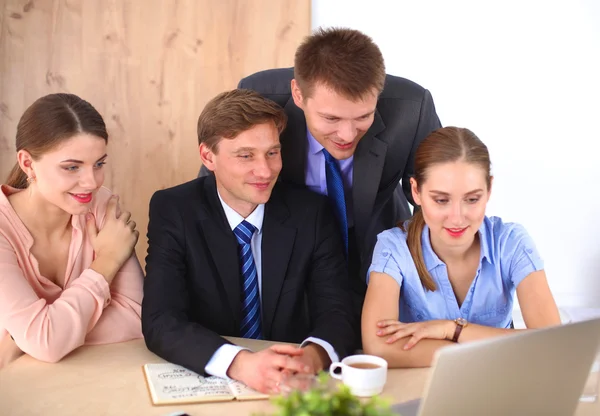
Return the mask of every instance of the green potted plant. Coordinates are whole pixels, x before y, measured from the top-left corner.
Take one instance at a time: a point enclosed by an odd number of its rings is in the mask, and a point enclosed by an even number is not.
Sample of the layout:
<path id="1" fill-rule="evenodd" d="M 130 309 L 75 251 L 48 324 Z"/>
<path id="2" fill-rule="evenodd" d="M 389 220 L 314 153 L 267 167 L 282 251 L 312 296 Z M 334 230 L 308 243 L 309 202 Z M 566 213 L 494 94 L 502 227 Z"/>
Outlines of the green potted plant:
<path id="1" fill-rule="evenodd" d="M 391 410 L 389 403 L 377 396 L 362 400 L 351 394 L 348 387 L 340 383 L 332 388 L 329 384 L 329 375 L 323 371 L 317 378 L 313 386 L 306 391 L 292 390 L 288 394 L 275 397 L 271 400 L 278 409 L 270 416 L 390 416 L 395 415 Z"/>

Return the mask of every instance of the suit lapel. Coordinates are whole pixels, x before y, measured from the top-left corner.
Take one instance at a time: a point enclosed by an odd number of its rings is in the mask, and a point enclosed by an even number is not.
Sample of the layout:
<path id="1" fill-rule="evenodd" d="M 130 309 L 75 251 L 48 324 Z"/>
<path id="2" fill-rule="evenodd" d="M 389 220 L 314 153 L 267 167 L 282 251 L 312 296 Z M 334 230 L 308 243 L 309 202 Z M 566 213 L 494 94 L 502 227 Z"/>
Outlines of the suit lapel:
<path id="1" fill-rule="evenodd" d="M 234 319 L 235 327 L 236 331 L 239 331 L 241 320 L 241 307 L 242 303 L 241 294 L 241 276 L 238 251 L 238 244 L 228 222 L 222 206 L 218 197 L 214 175 L 209 175 L 205 183 L 206 197 L 208 204 L 208 214 L 205 218 L 201 219 L 202 226 L 211 255 L 217 269 L 220 278 L 223 284 Z"/>
<path id="2" fill-rule="evenodd" d="M 282 160 L 283 166 L 281 174 L 282 179 L 286 182 L 295 184 L 301 186 L 305 186 L 305 172 L 307 148 L 308 145 L 307 140 L 305 115 L 303 111 L 295 105 L 291 96 L 284 108 L 288 118 L 287 128 L 282 133 L 280 137 L 282 148 Z"/>
<path id="3" fill-rule="evenodd" d="M 284 282 L 290 257 L 293 249 L 296 233 L 296 229 L 285 225 L 285 221 L 289 216 L 289 211 L 283 200 L 279 197 L 275 188 L 270 200 L 265 207 L 265 214 L 263 224 L 263 232 L 261 249 L 262 261 L 262 291 L 263 331 L 266 338 L 270 336 L 273 321 L 282 286 Z"/>
<path id="4" fill-rule="evenodd" d="M 385 160 L 387 149 L 387 144 L 375 136 L 386 128 L 380 115 L 376 110 L 374 121 L 370 128 L 358 144 L 354 157 L 353 166 L 353 199 L 355 226 L 358 241 L 362 241 L 365 237 L 368 221 L 371 215 L 378 189 Z"/>

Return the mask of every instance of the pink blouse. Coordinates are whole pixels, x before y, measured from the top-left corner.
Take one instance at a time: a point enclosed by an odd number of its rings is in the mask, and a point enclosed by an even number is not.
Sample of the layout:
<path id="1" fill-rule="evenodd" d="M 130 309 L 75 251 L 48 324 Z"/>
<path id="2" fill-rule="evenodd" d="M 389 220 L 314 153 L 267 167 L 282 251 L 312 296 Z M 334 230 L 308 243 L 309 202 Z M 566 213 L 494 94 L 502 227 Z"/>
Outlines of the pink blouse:
<path id="1" fill-rule="evenodd" d="M 95 256 L 92 246 L 86 234 L 85 215 L 72 216 L 72 237 L 69 250 L 64 289 L 40 274 L 37 261 L 29 251 L 34 243 L 33 238 L 12 207 L 6 196 L 20 191 L 3 184 L 0 188 L 0 344 L 12 335 L 17 346 L 24 352 L 41 361 L 56 362 L 76 348 L 84 344 L 101 344 L 125 341 L 142 337 L 140 320 L 143 283 L 143 272 L 135 254 L 126 262 L 109 286 L 103 276 L 89 268 Z M 99 188 L 91 204 L 91 211 L 95 216 L 98 228 L 102 228 L 108 200 L 112 194 L 107 188 Z M 0 365 L 9 358 L 0 356 Z"/>

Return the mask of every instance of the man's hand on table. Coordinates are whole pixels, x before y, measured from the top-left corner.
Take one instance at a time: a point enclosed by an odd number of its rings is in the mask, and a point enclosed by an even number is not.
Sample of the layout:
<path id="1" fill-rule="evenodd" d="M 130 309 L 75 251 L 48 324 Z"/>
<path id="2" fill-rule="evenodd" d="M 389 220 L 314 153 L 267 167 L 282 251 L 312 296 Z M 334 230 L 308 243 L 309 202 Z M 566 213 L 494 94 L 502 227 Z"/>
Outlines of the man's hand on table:
<path id="1" fill-rule="evenodd" d="M 304 354 L 298 356 L 294 356 L 293 359 L 299 361 L 303 362 L 306 366 L 310 367 L 312 374 L 318 373 L 324 369 L 328 369 L 331 362 L 330 358 L 326 351 L 322 347 L 317 344 L 309 343 L 301 349 L 304 350 Z"/>
<path id="2" fill-rule="evenodd" d="M 301 373 L 308 374 L 315 374 L 314 367 L 315 353 L 312 349 L 305 351 L 307 348 L 299 348 L 287 345 L 274 345 L 264 350 L 256 352 L 243 350 L 238 353 L 231 364 L 227 372 L 228 377 L 242 382 L 251 388 L 263 393 L 279 393 L 281 384 L 289 374 Z M 303 357 L 306 353 L 307 357 Z"/>

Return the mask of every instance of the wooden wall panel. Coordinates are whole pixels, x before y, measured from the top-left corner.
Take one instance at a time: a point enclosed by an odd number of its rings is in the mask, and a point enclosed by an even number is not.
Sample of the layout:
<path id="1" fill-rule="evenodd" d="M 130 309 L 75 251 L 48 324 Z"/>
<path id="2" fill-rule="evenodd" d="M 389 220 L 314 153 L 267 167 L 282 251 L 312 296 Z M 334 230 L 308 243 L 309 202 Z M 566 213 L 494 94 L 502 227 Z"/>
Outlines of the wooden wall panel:
<path id="1" fill-rule="evenodd" d="M 292 65 L 296 46 L 310 30 L 310 0 L 0 0 L 0 181 L 4 181 L 15 160 L 14 143 L 17 122 L 25 108 L 40 96 L 53 92 L 70 92 L 90 101 L 103 116 L 109 130 L 109 161 L 105 184 L 120 195 L 126 208 L 132 211 L 142 236 L 137 247 L 138 256 L 143 265 L 147 246 L 146 235 L 148 203 L 153 192 L 194 178 L 200 165 L 197 149 L 196 121 L 205 103 L 217 93 L 235 87 L 241 77 L 262 69 Z"/>

